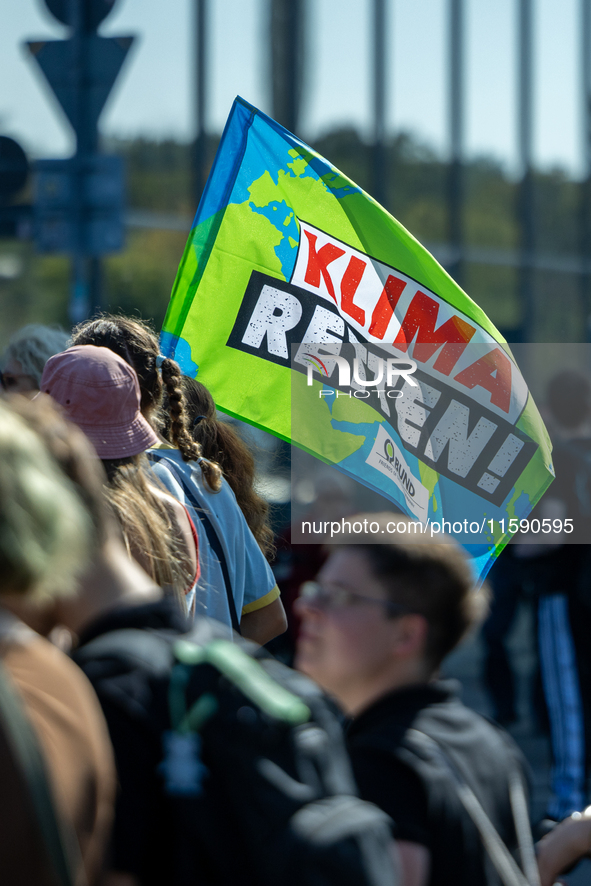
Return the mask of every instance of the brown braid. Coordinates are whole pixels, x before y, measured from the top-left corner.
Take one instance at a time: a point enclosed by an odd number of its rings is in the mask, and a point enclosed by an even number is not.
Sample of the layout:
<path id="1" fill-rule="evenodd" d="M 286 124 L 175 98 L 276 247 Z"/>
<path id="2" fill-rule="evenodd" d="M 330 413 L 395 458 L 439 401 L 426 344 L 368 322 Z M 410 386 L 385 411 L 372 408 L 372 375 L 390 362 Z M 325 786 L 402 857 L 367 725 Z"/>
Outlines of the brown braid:
<path id="1" fill-rule="evenodd" d="M 111 349 L 135 369 L 139 380 L 141 395 L 141 411 L 145 418 L 159 431 L 158 415 L 163 399 L 163 382 L 166 387 L 170 425 L 170 441 L 178 447 L 184 461 L 198 460 L 203 476 L 211 491 L 218 492 L 221 487 L 221 468 L 201 457 L 201 447 L 193 439 L 186 425 L 185 399 L 180 382 L 182 377 L 178 364 L 168 357 L 163 360 L 160 373 L 157 364 L 159 349 L 158 339 L 151 327 L 143 321 L 122 316 L 105 314 L 97 318 L 82 323 L 73 330 L 72 345 L 90 344 Z"/>
<path id="2" fill-rule="evenodd" d="M 202 456 L 201 447 L 191 437 L 186 426 L 185 399 L 181 385 L 182 376 L 178 364 L 170 358 L 165 358 L 161 366 L 162 380 L 166 390 L 168 410 L 170 418 L 170 440 L 179 450 L 185 462 L 198 460 Z"/>

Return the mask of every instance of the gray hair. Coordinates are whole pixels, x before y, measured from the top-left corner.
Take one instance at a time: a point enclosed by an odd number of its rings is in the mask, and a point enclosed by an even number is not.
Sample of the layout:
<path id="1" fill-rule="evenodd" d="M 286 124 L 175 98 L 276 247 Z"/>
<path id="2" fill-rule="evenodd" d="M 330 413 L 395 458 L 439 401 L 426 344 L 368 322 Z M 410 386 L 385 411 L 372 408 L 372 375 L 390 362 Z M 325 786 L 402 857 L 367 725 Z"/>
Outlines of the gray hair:
<path id="1" fill-rule="evenodd" d="M 13 334 L 2 357 L 2 364 L 3 368 L 11 359 L 19 361 L 25 374 L 33 377 L 39 387 L 44 365 L 50 357 L 65 350 L 69 345 L 69 335 L 57 325 L 52 327 L 39 324 L 28 324 Z"/>

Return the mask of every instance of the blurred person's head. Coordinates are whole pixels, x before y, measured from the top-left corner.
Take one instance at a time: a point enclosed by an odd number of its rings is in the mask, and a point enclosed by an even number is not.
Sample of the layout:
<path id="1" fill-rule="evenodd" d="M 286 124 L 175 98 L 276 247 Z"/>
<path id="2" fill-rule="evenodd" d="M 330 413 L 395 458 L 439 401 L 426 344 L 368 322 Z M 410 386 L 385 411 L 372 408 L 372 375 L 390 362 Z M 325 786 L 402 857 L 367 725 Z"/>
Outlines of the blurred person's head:
<path id="1" fill-rule="evenodd" d="M 352 506 L 351 485 L 349 479 L 343 475 L 333 467 L 322 466 L 318 475 L 314 481 L 314 490 L 315 498 L 309 509 L 310 518 L 316 520 L 337 520 L 346 515 L 352 513 Z"/>
<path id="2" fill-rule="evenodd" d="M 435 543 L 412 528 L 417 526 L 409 519 L 393 513 L 356 515 L 350 523 L 367 521 L 368 530 L 361 545 L 357 534 L 343 535 L 338 546 L 330 545 L 330 554 L 315 583 L 305 584 L 295 606 L 302 622 L 297 648 L 296 665 L 337 699 L 348 713 L 357 713 L 380 696 L 407 685 L 426 683 L 432 678 L 443 660 L 483 612 L 483 595 L 475 592 L 471 571 L 459 546 L 451 540 Z"/>
<path id="3" fill-rule="evenodd" d="M 73 422 L 66 418 L 63 411 L 49 395 L 41 394 L 32 400 L 18 397 L 10 398 L 11 409 L 41 438 L 45 446 L 59 467 L 72 483 L 87 510 L 93 526 L 91 549 L 99 548 L 114 534 L 120 537 L 119 526 L 105 496 L 104 488 L 107 478 L 101 461 L 86 435 Z"/>
<path id="4" fill-rule="evenodd" d="M 585 424 L 591 415 L 591 383 L 587 376 L 575 370 L 564 370 L 553 377 L 548 384 L 546 399 L 553 417 L 561 427 L 567 430 L 573 430 Z"/>
<path id="5" fill-rule="evenodd" d="M 50 327 L 37 324 L 29 324 L 17 331 L 11 338 L 1 358 L 2 377 L 2 387 L 6 393 L 34 394 L 39 390 L 41 377 L 45 364 L 50 357 L 62 351 L 68 346 L 69 338 L 68 334 L 58 327 Z"/>
<path id="6" fill-rule="evenodd" d="M 76 345 L 48 359 L 41 381 L 41 390 L 60 405 L 69 419 L 85 433 L 102 461 L 107 477 L 107 497 L 118 518 L 130 556 L 139 561 L 159 586 L 172 588 L 180 597 L 186 588 L 189 578 L 179 552 L 180 541 L 175 535 L 167 508 L 148 481 L 147 464 L 139 457 L 150 447 L 158 444 L 158 437 L 141 412 L 139 383 L 134 368 L 109 348 L 90 345 Z"/>
<path id="7" fill-rule="evenodd" d="M 63 474 L 40 438 L 24 420 L 11 409 L 10 403 L 0 400 L 0 595 L 24 598 L 38 602 L 74 591 L 77 578 L 86 566 L 90 546 L 91 524 L 88 514 L 71 483 Z"/>
<path id="8" fill-rule="evenodd" d="M 252 532 L 264 555 L 268 557 L 274 553 L 273 532 L 269 524 L 269 504 L 254 490 L 255 474 L 255 461 L 250 449 L 231 425 L 218 419 L 215 402 L 208 389 L 196 379 L 183 377 L 182 382 L 190 431 L 194 440 L 199 444 L 204 457 L 220 466 L 226 479 L 234 492 L 238 503 Z"/>
<path id="9" fill-rule="evenodd" d="M 11 399 L 11 407 L 41 439 L 59 467 L 72 483 L 93 522 L 88 566 L 80 575 L 76 594 L 54 602 L 42 615 L 21 610 L 19 614 L 44 634 L 56 624 L 64 625 L 77 633 L 96 616 L 112 606 L 158 598 L 160 591 L 146 573 L 128 556 L 119 524 L 105 494 L 106 475 L 102 464 L 85 434 L 73 423 L 67 419 L 49 396 L 41 395 L 31 401 L 21 397 Z"/>

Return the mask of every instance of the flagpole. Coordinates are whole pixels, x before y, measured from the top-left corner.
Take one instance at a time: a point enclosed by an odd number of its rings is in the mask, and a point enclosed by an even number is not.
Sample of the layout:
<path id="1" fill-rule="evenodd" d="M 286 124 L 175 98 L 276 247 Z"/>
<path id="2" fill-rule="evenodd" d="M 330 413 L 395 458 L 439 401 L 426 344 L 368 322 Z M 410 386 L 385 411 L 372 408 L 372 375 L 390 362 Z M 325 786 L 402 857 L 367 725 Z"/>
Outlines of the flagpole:
<path id="1" fill-rule="evenodd" d="M 386 143 L 386 70 L 387 62 L 386 51 L 387 33 L 387 19 L 386 0 L 373 0 L 373 112 L 374 110 L 371 180 L 372 184 L 372 194 L 377 201 L 387 208 L 388 194 Z"/>
<path id="2" fill-rule="evenodd" d="M 302 84 L 302 76 L 304 68 L 304 30 L 305 0 L 270 0 L 271 81 L 272 85 L 272 116 L 290 131 L 297 134 L 299 125 Z"/>
<path id="3" fill-rule="evenodd" d="M 206 183 L 207 143 L 206 121 L 207 113 L 207 35 L 208 22 L 209 17 L 208 0 L 195 0 L 195 116 L 196 130 L 192 156 L 193 192 L 196 209 Z"/>
<path id="4" fill-rule="evenodd" d="M 463 33 L 464 17 L 463 0 L 450 0 L 449 13 L 449 113 L 450 159 L 448 177 L 448 234 L 451 251 L 451 258 L 448 268 L 450 274 L 461 286 L 463 273 L 463 148 L 464 86 L 464 60 Z"/>
<path id="5" fill-rule="evenodd" d="M 580 186 L 580 252 L 581 258 L 580 291 L 581 307 L 584 319 L 583 339 L 591 342 L 591 306 L 590 289 L 591 277 L 589 265 L 591 260 L 591 0 L 581 0 L 581 27 L 582 37 L 581 50 L 583 141 L 583 161 L 584 165 L 583 176 Z"/>
<path id="6" fill-rule="evenodd" d="M 522 314 L 521 327 L 524 341 L 533 341 L 535 336 L 534 272 L 533 265 L 535 245 L 534 190 L 532 163 L 532 150 L 533 142 L 532 133 L 533 115 L 532 96 L 533 88 L 532 5 L 531 0 L 519 0 L 519 16 L 518 39 L 519 54 L 518 113 L 518 145 L 521 176 L 518 192 L 518 219 L 520 230 L 520 263 L 518 271 L 518 290 Z"/>

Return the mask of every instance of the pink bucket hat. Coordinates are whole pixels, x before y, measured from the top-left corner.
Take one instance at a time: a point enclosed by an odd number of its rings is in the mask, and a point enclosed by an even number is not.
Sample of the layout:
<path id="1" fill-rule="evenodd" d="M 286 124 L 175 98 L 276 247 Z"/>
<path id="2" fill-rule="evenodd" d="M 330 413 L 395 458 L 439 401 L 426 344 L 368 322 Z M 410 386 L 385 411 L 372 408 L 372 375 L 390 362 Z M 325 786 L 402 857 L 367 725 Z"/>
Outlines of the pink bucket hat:
<path id="1" fill-rule="evenodd" d="M 40 390 L 49 395 L 62 406 L 69 418 L 80 427 L 93 444 L 99 457 L 103 459 L 115 459 L 134 456 L 159 443 L 157 436 L 140 411 L 140 388 L 135 370 L 110 349 L 91 345 L 78 345 L 53 356 L 47 361 L 41 379 Z"/>

